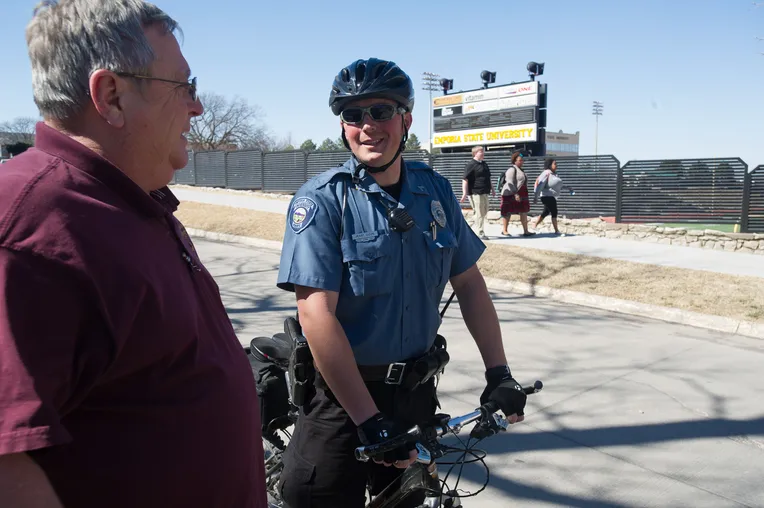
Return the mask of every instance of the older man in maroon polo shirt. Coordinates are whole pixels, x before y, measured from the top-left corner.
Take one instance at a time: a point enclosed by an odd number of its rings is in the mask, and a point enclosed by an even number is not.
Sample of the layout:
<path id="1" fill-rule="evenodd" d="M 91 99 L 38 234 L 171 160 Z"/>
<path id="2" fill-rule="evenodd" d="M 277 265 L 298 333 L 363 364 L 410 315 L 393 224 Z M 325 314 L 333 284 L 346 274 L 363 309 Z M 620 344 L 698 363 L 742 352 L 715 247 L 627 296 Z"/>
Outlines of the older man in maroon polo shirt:
<path id="1" fill-rule="evenodd" d="M 182 225 L 172 216 L 178 202 L 166 187 L 174 171 L 187 164 L 185 133 L 189 131 L 191 118 L 203 113 L 187 63 L 174 36 L 176 23 L 158 8 L 140 0 L 62 0 L 37 12 L 27 28 L 35 100 L 45 121 L 37 126 L 35 147 L 0 167 L 0 505 L 12 507 L 174 507 L 265 507 L 263 454 L 257 401 L 252 372 L 222 304 L 217 285 L 201 263 Z"/>

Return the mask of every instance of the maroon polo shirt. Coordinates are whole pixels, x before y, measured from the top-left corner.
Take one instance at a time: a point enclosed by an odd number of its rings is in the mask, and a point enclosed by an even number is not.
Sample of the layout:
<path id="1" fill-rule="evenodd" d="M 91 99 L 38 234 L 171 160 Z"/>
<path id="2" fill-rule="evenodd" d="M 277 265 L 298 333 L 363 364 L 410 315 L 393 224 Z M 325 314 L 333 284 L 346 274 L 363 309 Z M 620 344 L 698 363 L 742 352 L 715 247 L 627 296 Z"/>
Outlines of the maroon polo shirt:
<path id="1" fill-rule="evenodd" d="M 0 455 L 25 451 L 41 466 L 65 506 L 81 508 L 156 507 L 198 507 L 265 508 L 263 455 L 257 397 L 251 369 L 223 306 L 216 283 L 203 266 L 181 224 L 171 215 L 179 203 L 167 188 L 148 195 L 108 161 L 67 136 L 43 124 L 37 124 L 36 146 L 0 167 Z"/>

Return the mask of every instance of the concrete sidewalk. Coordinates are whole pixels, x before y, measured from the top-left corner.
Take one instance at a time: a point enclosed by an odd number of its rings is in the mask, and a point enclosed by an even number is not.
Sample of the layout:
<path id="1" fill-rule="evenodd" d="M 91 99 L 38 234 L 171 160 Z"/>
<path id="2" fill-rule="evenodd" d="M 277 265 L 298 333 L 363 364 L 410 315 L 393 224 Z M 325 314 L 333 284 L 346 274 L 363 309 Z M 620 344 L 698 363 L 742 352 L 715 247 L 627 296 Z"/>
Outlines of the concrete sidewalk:
<path id="1" fill-rule="evenodd" d="M 740 276 L 764 277 L 764 257 L 752 254 L 716 251 L 687 247 L 606 238 L 583 236 L 572 236 L 558 237 L 543 233 L 527 238 L 520 236 L 522 231 L 519 225 L 511 224 L 509 231 L 513 236 L 508 238 L 500 235 L 501 225 L 488 223 L 486 227 L 486 233 L 492 243 L 606 258 L 687 269 L 701 270 Z M 289 204 L 289 197 L 277 198 L 260 197 L 252 193 L 221 191 L 209 191 L 174 187 L 173 191 L 180 200 L 235 207 L 267 212 L 285 214 Z"/>
<path id="2" fill-rule="evenodd" d="M 761 366 L 764 359 L 764 342 L 737 336 L 567 304 L 496 290 L 492 293 L 512 371 L 524 385 L 539 379 L 546 385 L 543 391 L 529 398 L 525 422 L 477 445 L 488 453 L 490 484 L 478 497 L 462 500 L 466 507 L 494 508 L 517 507 L 539 508 L 562 507 L 595 508 L 691 507 L 695 508 L 764 507 L 764 407 L 758 401 L 764 388 Z M 275 288 L 279 258 L 277 251 L 195 240 L 201 258 L 218 283 L 226 309 L 242 343 L 247 344 L 252 337 L 276 333 L 283 329 L 283 319 L 295 313 L 295 295 Z M 457 415 L 474 410 L 484 386 L 483 363 L 461 315 L 457 298 L 445 314 L 440 331 L 448 341 L 451 360 L 438 385 L 442 411 Z M 475 493 L 485 481 L 485 471 L 479 463 L 466 466 L 458 488 Z M 453 487 L 458 469 L 447 480 Z M 450 466 L 443 465 L 441 471 L 444 477 Z"/>

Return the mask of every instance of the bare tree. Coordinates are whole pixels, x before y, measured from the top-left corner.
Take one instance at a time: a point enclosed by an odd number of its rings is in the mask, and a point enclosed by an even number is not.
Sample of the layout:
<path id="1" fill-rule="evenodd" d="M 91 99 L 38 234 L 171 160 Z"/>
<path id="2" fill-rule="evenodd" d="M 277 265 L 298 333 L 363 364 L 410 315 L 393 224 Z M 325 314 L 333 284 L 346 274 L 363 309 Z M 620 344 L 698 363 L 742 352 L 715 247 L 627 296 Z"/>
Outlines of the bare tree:
<path id="1" fill-rule="evenodd" d="M 33 145 L 35 136 L 35 126 L 38 120 L 31 117 L 18 117 L 13 120 L 8 122 L 0 123 L 0 137 L 9 144 L 22 143 L 29 145 Z"/>
<path id="2" fill-rule="evenodd" d="M 249 148 L 268 150 L 273 142 L 267 130 L 262 124 L 261 120 L 262 114 L 259 107 L 249 105 L 244 99 L 237 97 L 230 101 L 221 95 L 208 92 L 200 94 L 200 100 L 204 107 L 204 113 L 200 116 L 193 118 L 191 124 L 191 130 L 188 137 L 190 147 L 199 150 L 213 150 L 218 149 L 231 150 Z"/>

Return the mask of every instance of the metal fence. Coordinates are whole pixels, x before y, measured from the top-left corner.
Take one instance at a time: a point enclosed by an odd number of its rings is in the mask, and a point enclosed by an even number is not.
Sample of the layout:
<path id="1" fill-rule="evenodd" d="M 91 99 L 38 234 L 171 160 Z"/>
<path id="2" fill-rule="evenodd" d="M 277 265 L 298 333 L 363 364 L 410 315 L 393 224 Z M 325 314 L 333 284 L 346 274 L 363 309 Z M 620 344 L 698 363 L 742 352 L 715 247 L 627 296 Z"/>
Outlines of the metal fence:
<path id="1" fill-rule="evenodd" d="M 656 223 L 694 223 L 739 224 L 741 231 L 764 231 L 764 165 L 748 173 L 748 166 L 739 158 L 630 161 L 623 165 L 612 155 L 562 157 L 556 158 L 564 188 L 558 205 L 560 214 L 572 218 L 600 217 L 611 218 L 617 222 Z M 264 152 L 243 150 L 230 152 L 214 151 L 190 153 L 187 167 L 176 172 L 172 183 L 239 189 L 258 189 L 270 192 L 295 193 L 304 182 L 326 170 L 344 163 L 349 157 L 349 151 L 315 152 L 292 151 L 284 152 Z M 404 159 L 424 161 L 449 180 L 456 196 L 460 196 L 464 168 L 471 157 L 470 153 L 430 154 L 425 151 L 405 151 Z M 487 151 L 484 158 L 491 171 L 494 185 L 500 173 L 510 166 L 511 151 Z M 532 157 L 524 159 L 530 192 L 535 180 L 543 169 L 543 158 Z M 498 195 L 490 199 L 490 209 L 497 210 L 499 206 Z M 541 204 L 531 206 L 531 214 L 541 213 Z"/>
<path id="2" fill-rule="evenodd" d="M 746 181 L 746 191 L 744 194 L 744 208 L 747 212 L 741 227 L 741 231 L 756 232 L 764 232 L 764 165 L 758 165 L 752 172 L 748 173 Z"/>
<path id="3" fill-rule="evenodd" d="M 719 158 L 715 159 L 698 159 L 630 161 L 622 169 L 622 214 L 620 218 L 623 222 L 644 222 L 740 224 L 743 214 L 744 184 L 748 170 L 747 166 L 740 158 Z"/>

